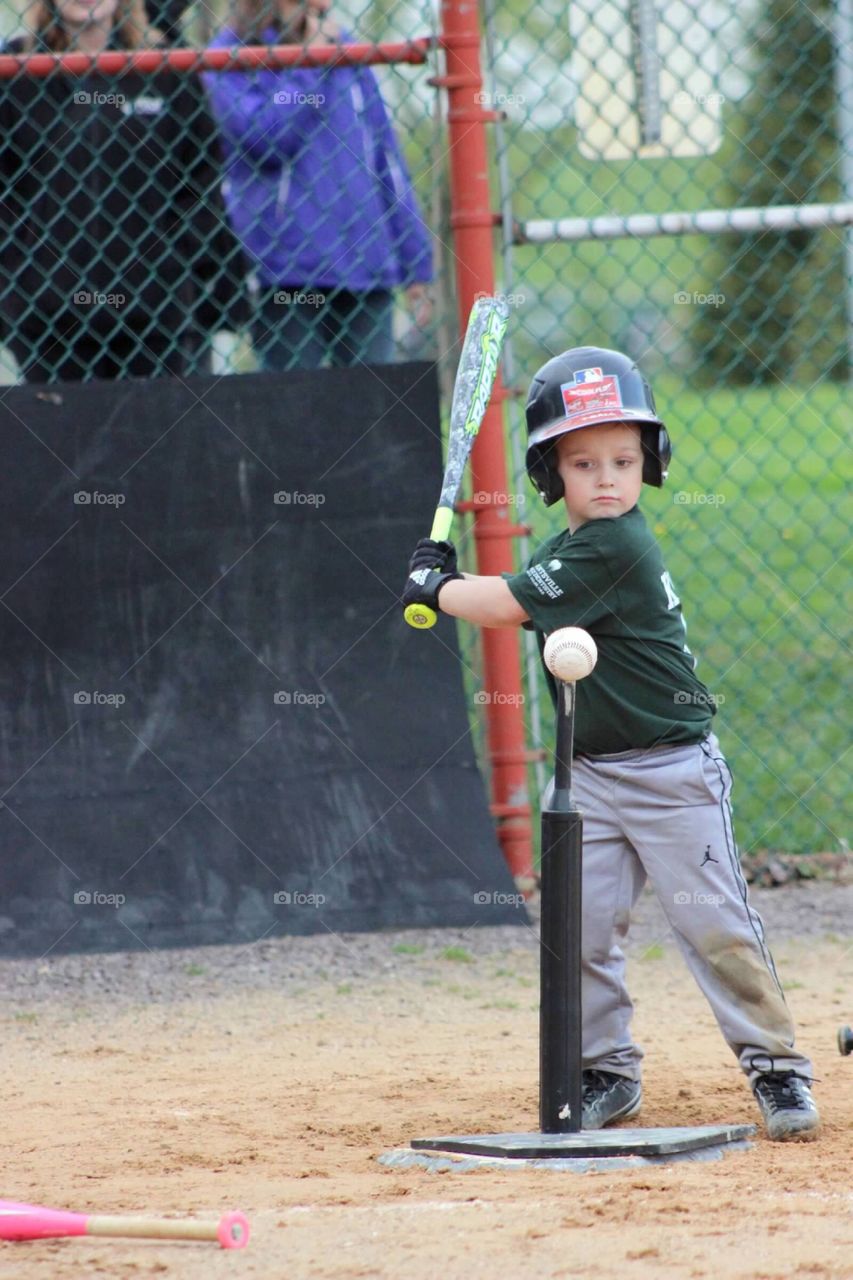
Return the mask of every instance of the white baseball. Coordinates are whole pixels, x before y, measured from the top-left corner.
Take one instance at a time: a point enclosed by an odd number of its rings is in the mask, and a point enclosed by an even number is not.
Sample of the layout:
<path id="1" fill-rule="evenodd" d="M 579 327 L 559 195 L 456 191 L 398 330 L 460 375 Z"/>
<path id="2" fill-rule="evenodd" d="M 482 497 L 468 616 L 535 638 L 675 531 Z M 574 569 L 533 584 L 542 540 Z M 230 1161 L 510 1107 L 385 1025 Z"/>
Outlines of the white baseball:
<path id="1" fill-rule="evenodd" d="M 558 679 L 568 683 L 572 683 L 589 675 L 596 665 L 598 653 L 595 642 L 589 633 L 579 627 L 565 627 L 553 632 L 547 637 L 544 648 L 544 660 L 550 672 Z"/>

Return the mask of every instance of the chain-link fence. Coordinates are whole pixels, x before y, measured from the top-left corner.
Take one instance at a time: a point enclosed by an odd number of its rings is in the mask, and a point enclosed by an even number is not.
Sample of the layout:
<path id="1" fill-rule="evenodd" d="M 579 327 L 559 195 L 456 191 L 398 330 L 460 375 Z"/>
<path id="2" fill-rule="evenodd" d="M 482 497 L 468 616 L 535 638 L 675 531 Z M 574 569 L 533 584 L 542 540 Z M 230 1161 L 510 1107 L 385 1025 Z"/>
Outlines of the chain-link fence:
<path id="1" fill-rule="evenodd" d="M 3 264 L 0 316 L 4 380 L 39 381 L 203 373 L 386 362 L 436 351 L 438 319 L 428 289 L 442 263 L 428 225 L 437 217 L 428 157 L 435 151 L 434 92 L 426 83 L 436 54 L 414 36 L 428 34 L 434 17 L 409 6 L 328 9 L 283 1 L 277 8 L 255 0 L 189 10 L 162 0 L 103 0 L 94 13 L 84 0 L 45 0 L 22 10 L 3 9 L 2 30 L 6 55 L 69 54 L 64 72 L 8 65 L 0 86 Z M 151 73 L 140 54 L 183 46 L 223 50 L 259 46 L 306 46 L 381 42 L 396 45 L 388 66 L 247 66 L 238 70 L 187 71 L 174 66 Z M 120 51 L 135 59 L 130 66 L 76 60 Z"/>
<path id="2" fill-rule="evenodd" d="M 717 727 L 733 766 L 740 840 L 745 849 L 836 850 L 844 846 L 848 735 L 845 713 L 848 520 L 842 510 L 849 457 L 853 245 L 849 226 L 853 212 L 853 35 L 848 0 L 819 5 L 759 0 L 747 7 L 575 0 L 571 5 L 487 2 L 487 32 L 492 66 L 483 101 L 500 111 L 496 173 L 504 217 L 504 288 L 515 305 L 512 364 L 520 388 L 539 364 L 563 348 L 589 343 L 623 349 L 641 361 L 675 444 L 669 480 L 663 491 L 644 490 L 643 501 L 681 594 L 700 675 L 717 696 Z M 529 520 L 535 536 L 555 527 L 537 508 Z M 514 450 L 517 501 L 530 492 Z M 663 234 L 701 227 L 713 227 L 712 234 Z M 750 216 L 729 211 L 778 207 Z"/>
<path id="3" fill-rule="evenodd" d="M 668 487 L 643 495 L 686 610 L 701 676 L 718 698 L 720 731 L 734 766 L 740 835 L 745 848 L 834 849 L 843 841 L 846 521 L 842 511 L 851 365 L 853 60 L 848 0 L 819 5 L 757 0 L 748 7 L 679 3 L 487 0 L 483 6 L 486 80 L 478 105 L 495 111 L 493 190 L 501 221 L 502 287 L 514 305 L 506 378 L 521 390 L 548 356 L 582 342 L 622 348 L 641 361 L 675 442 Z M 439 49 L 416 42 L 440 25 L 432 5 L 381 0 L 309 7 L 279 0 L 274 21 L 260 0 L 195 6 L 53 0 L 18 9 L 0 9 L 6 55 L 365 41 L 397 42 L 409 60 L 383 65 L 145 71 L 139 68 L 51 74 L 6 66 L 0 89 L 3 272 L 0 287 L 0 375 L 6 382 L 239 371 L 449 355 L 457 348 L 443 97 L 428 81 L 442 67 Z M 539 535 L 554 526 L 534 505 L 523 469 L 523 414 L 513 407 L 510 507 Z M 739 219 L 730 210 L 779 210 L 772 227 L 765 212 Z M 534 746 L 550 739 L 550 710 L 544 731 L 533 721 Z"/>

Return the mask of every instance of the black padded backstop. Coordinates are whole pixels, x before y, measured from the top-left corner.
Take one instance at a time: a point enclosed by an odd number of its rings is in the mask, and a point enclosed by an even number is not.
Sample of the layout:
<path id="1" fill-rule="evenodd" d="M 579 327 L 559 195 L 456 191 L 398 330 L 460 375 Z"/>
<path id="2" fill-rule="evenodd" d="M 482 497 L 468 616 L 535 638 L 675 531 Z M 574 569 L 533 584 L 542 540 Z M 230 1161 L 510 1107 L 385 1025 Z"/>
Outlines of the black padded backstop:
<path id="1" fill-rule="evenodd" d="M 383 368 L 199 379 L 12 388 L 0 400 L 7 463 L 2 475 L 3 571 L 0 589 L 0 791 L 0 954 L 238 942 L 285 933 L 517 922 L 513 884 L 500 855 L 472 750 L 454 629 L 445 618 L 430 635 L 407 629 L 396 601 L 407 553 L 429 524 L 442 470 L 434 366 L 410 364 Z"/>

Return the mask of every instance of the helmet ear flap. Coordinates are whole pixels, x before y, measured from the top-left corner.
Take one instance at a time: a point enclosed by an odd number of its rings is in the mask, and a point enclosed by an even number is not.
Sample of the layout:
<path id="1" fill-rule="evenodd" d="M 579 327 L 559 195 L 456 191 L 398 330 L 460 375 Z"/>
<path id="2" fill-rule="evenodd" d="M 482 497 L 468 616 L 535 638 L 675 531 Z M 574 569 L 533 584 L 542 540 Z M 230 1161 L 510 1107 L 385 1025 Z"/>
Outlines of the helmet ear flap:
<path id="1" fill-rule="evenodd" d="M 642 478 L 643 482 L 655 487 L 661 487 L 666 478 L 672 451 L 670 438 L 664 426 L 647 425 L 641 429 L 641 443 L 643 451 L 643 459 Z"/>
<path id="2" fill-rule="evenodd" d="M 564 485 L 556 467 L 556 451 L 554 443 L 541 446 L 535 446 L 529 450 L 527 468 L 529 477 L 540 494 L 543 498 L 545 506 L 552 506 L 564 496 Z"/>

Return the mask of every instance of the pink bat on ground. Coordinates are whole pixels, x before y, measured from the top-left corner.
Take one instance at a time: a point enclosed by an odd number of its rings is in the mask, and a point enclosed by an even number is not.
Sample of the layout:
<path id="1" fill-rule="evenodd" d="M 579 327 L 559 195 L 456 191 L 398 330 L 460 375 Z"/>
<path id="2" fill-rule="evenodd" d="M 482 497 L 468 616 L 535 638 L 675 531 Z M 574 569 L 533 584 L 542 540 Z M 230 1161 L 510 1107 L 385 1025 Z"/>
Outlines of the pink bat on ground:
<path id="1" fill-rule="evenodd" d="M 0 1200 L 0 1240 L 17 1241 L 69 1236 L 99 1236 L 199 1240 L 217 1240 L 224 1249 L 245 1248 L 249 1235 L 249 1223 L 244 1214 L 238 1211 L 227 1212 L 216 1222 L 105 1215 L 90 1215 L 4 1200 Z"/>

